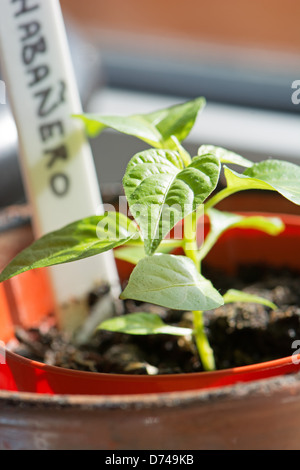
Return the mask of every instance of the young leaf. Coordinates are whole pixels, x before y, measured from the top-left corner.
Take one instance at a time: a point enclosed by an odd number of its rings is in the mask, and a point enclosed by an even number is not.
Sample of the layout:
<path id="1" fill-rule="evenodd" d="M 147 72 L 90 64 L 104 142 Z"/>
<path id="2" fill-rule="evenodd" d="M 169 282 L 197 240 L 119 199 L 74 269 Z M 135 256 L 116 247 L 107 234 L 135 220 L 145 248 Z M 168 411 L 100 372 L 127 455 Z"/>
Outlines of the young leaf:
<path id="1" fill-rule="evenodd" d="M 207 212 L 210 222 L 210 227 L 209 232 L 199 252 L 200 259 L 203 259 L 218 239 L 227 229 L 235 227 L 243 228 L 247 228 L 259 230 L 273 236 L 277 235 L 284 230 L 284 225 L 281 219 L 277 217 L 266 217 L 257 215 L 253 216 L 246 216 L 222 211 L 222 212 L 215 209 L 209 209 Z"/>
<path id="2" fill-rule="evenodd" d="M 273 310 L 277 310 L 277 306 L 272 302 L 267 299 L 251 294 L 241 291 L 233 289 L 230 289 L 225 293 L 223 297 L 224 301 L 225 304 L 230 303 L 238 302 L 251 303 L 256 303 L 267 306 Z"/>
<path id="3" fill-rule="evenodd" d="M 204 107 L 206 102 L 202 96 L 193 100 L 177 105 L 146 115 L 146 119 L 154 125 L 160 133 L 162 137 L 161 143 L 161 147 L 176 149 L 176 145 L 172 138 L 174 136 L 181 143 L 188 135 L 193 127 L 199 113 Z"/>
<path id="4" fill-rule="evenodd" d="M 123 182 L 125 192 L 131 212 L 140 227 L 145 243 L 145 250 L 148 255 L 154 253 L 161 241 L 177 223 L 195 210 L 211 193 L 217 185 L 220 169 L 220 162 L 215 156 L 195 157 L 187 167 L 183 168 L 182 161 L 176 152 L 165 150 L 149 150 L 135 155 L 128 164 Z"/>
<path id="5" fill-rule="evenodd" d="M 61 229 L 45 235 L 17 255 L 3 271 L 0 276 L 0 282 L 8 279 L 16 275 L 32 269 L 51 266 L 74 261 L 90 257 L 101 253 L 123 244 L 134 237 L 136 237 L 138 233 L 136 225 L 128 218 L 124 215 L 120 213 L 107 212 L 103 215 L 89 217 L 70 224 Z"/>
<path id="6" fill-rule="evenodd" d="M 110 128 L 122 133 L 134 136 L 154 147 L 159 147 L 162 140 L 162 136 L 153 124 L 146 119 L 143 115 L 119 116 L 105 116 L 88 114 L 74 116 L 82 119 L 85 125 L 88 136 L 93 138 L 100 134 L 105 128 Z"/>
<path id="7" fill-rule="evenodd" d="M 184 168 L 184 166 L 181 158 L 177 152 L 169 150 L 150 149 L 136 154 L 131 158 L 127 166 L 123 180 L 126 198 L 129 199 L 141 183 L 148 177 L 157 177 L 161 174 L 173 174 L 175 175 Z"/>
<path id="8" fill-rule="evenodd" d="M 119 259 L 130 263 L 136 265 L 141 259 L 145 257 L 145 252 L 143 244 L 137 245 L 132 245 L 130 244 L 115 250 L 114 255 L 116 259 Z M 160 245 L 157 252 L 162 253 L 168 254 L 176 248 L 182 246 L 182 240 L 164 240 Z"/>
<path id="9" fill-rule="evenodd" d="M 144 257 L 145 257 L 145 251 L 143 246 L 125 246 L 115 250 L 114 254 L 115 258 L 132 264 L 135 265 Z"/>
<path id="10" fill-rule="evenodd" d="M 221 163 L 226 163 L 235 164 L 247 168 L 252 166 L 254 163 L 247 159 L 236 153 L 223 148 L 211 145 L 202 145 L 198 150 L 198 155 L 201 156 L 208 154 L 212 154 L 219 158 Z"/>
<path id="11" fill-rule="evenodd" d="M 192 334 L 193 330 L 189 328 L 183 328 L 165 324 L 160 316 L 156 314 L 137 312 L 138 313 L 129 314 L 113 318 L 106 320 L 99 325 L 98 329 L 114 332 L 116 332 L 134 335 L 166 334 L 178 336 L 187 336 Z"/>
<path id="12" fill-rule="evenodd" d="M 93 114 L 74 115 L 82 120 L 85 124 L 87 132 L 90 137 L 96 137 L 104 128 L 109 127 L 120 132 L 134 136 L 146 142 L 150 145 L 157 148 L 163 148 L 176 149 L 176 144 L 172 138 L 173 135 L 179 142 L 186 138 L 192 128 L 199 113 L 205 105 L 205 99 L 201 97 L 182 104 L 173 106 L 157 111 L 151 113 L 125 116 L 104 116 Z"/>
<path id="13" fill-rule="evenodd" d="M 227 185 L 231 190 L 236 188 L 236 191 L 248 189 L 258 189 L 275 190 L 292 202 L 298 205 L 300 204 L 300 187 L 299 183 L 300 179 L 300 166 L 288 162 L 277 160 L 266 160 L 255 164 L 250 168 L 246 169 L 243 174 L 239 174 L 225 167 L 225 176 L 227 181 Z"/>
<path id="14" fill-rule="evenodd" d="M 223 304 L 223 298 L 207 279 L 200 275 L 192 261 L 188 258 L 184 256 L 180 256 L 163 254 L 157 254 L 150 257 L 144 258 L 140 260 L 131 275 L 127 286 L 121 295 L 121 299 L 131 299 L 160 305 L 169 308 L 180 310 L 209 310 L 217 307 Z"/>

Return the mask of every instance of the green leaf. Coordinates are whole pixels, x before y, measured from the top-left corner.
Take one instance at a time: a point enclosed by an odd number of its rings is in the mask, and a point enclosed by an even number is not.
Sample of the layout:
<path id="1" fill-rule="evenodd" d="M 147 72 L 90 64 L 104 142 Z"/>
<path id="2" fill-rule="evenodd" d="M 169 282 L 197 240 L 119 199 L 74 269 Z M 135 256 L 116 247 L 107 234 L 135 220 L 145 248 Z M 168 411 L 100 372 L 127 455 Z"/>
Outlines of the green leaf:
<path id="1" fill-rule="evenodd" d="M 83 219 L 70 224 L 61 229 L 45 235 L 17 255 L 3 271 L 0 276 L 0 282 L 19 274 L 32 269 L 51 266 L 79 260 L 93 256 L 109 250 L 123 244 L 134 237 L 138 235 L 137 227 L 131 220 L 121 213 L 108 212 L 101 216 L 94 216 Z"/>
<path id="2" fill-rule="evenodd" d="M 160 146 L 162 137 L 156 127 L 149 122 L 147 120 L 144 115 L 118 116 L 105 116 L 88 114 L 74 116 L 82 119 L 85 125 L 88 136 L 93 138 L 100 134 L 105 128 L 110 128 L 122 133 L 134 136 L 154 147 Z"/>
<path id="3" fill-rule="evenodd" d="M 146 119 L 153 125 L 154 125 L 162 137 L 161 140 L 161 146 L 172 149 L 176 149 L 176 145 L 171 138 L 174 136 L 181 143 L 188 135 L 193 127 L 199 112 L 205 107 L 205 98 L 200 97 L 182 104 L 177 105 L 146 115 Z"/>
<path id="4" fill-rule="evenodd" d="M 128 245 L 115 250 L 114 254 L 116 259 L 119 259 L 130 263 L 136 265 L 141 259 L 145 257 L 144 245 L 140 244 L 141 245 Z M 176 248 L 182 246 L 182 240 L 164 240 L 160 245 L 157 252 L 162 253 L 168 254 Z"/>
<path id="5" fill-rule="evenodd" d="M 237 214 L 225 212 L 226 211 L 219 211 L 215 209 L 209 209 L 207 212 L 210 222 L 210 228 L 199 254 L 201 260 L 206 256 L 208 252 L 220 237 L 227 229 L 236 227 L 241 228 L 247 228 L 259 230 L 273 236 L 277 235 L 283 231 L 285 226 L 280 218 L 276 217 L 267 217 L 258 215 L 252 216 L 245 216 Z"/>
<path id="6" fill-rule="evenodd" d="M 246 169 L 243 174 L 239 174 L 225 167 L 225 175 L 227 182 L 228 188 L 239 190 L 252 189 L 258 189 L 273 190 L 278 192 L 292 202 L 298 205 L 300 204 L 300 187 L 299 183 L 300 179 L 300 167 L 292 163 L 278 160 L 273 160 L 269 159 L 255 164 L 250 168 Z"/>
<path id="7" fill-rule="evenodd" d="M 212 154 L 219 158 L 221 163 L 227 163 L 234 164 L 248 168 L 252 166 L 254 163 L 247 159 L 236 153 L 223 148 L 211 145 L 202 145 L 198 150 L 198 155 L 201 156 L 208 154 Z"/>
<path id="8" fill-rule="evenodd" d="M 194 211 L 211 193 L 217 185 L 220 169 L 220 162 L 215 156 L 195 157 L 187 167 L 183 168 L 182 160 L 176 152 L 165 150 L 149 150 L 135 155 L 128 164 L 123 181 L 124 188 L 130 210 L 141 230 L 145 243 L 145 250 L 147 254 L 153 254 L 162 240 L 178 222 Z"/>
<path id="9" fill-rule="evenodd" d="M 259 230 L 267 233 L 270 235 L 277 235 L 284 230 L 284 224 L 279 217 L 268 217 L 257 215 L 251 216 L 253 215 L 247 216 L 223 211 L 219 211 L 215 209 L 210 209 L 208 213 L 210 220 L 211 228 L 212 232 L 218 235 L 222 233 L 230 227 L 250 228 Z"/>
<path id="10" fill-rule="evenodd" d="M 249 303 L 256 303 L 264 305 L 272 309 L 273 310 L 277 310 L 277 306 L 272 302 L 265 298 L 234 289 L 230 289 L 225 293 L 223 297 L 224 301 L 225 304 L 230 303 L 238 302 Z"/>
<path id="11" fill-rule="evenodd" d="M 107 127 L 111 128 L 117 131 L 134 136 L 146 142 L 150 145 L 157 148 L 164 148 L 176 149 L 176 144 L 172 138 L 173 136 L 180 142 L 187 137 L 194 124 L 198 114 L 205 104 L 205 99 L 200 97 L 185 103 L 166 108 L 152 113 L 124 116 L 103 116 L 95 114 L 89 114 L 75 115 L 75 117 L 82 119 L 85 124 L 87 132 L 90 137 L 95 137 Z"/>
<path id="12" fill-rule="evenodd" d="M 155 314 L 140 312 L 137 313 L 129 314 L 113 318 L 106 320 L 99 325 L 98 329 L 134 335 L 168 334 L 178 336 L 185 336 L 190 335 L 194 332 L 192 329 L 173 326 L 165 324 L 159 315 Z"/>
<path id="13" fill-rule="evenodd" d="M 115 250 L 114 255 L 116 259 L 122 260 L 135 265 L 137 264 L 139 260 L 145 257 L 145 251 L 143 246 L 125 246 Z"/>
<path id="14" fill-rule="evenodd" d="M 121 295 L 122 299 L 131 299 L 160 305 L 169 308 L 180 310 L 209 310 L 217 307 L 223 304 L 223 298 L 207 279 L 200 275 L 192 261 L 188 258 L 184 256 L 180 256 L 164 254 L 157 254 L 150 257 L 146 257 L 140 260 L 131 275 L 127 286 Z"/>
<path id="15" fill-rule="evenodd" d="M 150 149 L 136 154 L 131 158 L 127 166 L 123 180 L 123 183 L 127 199 L 129 199 L 143 181 L 150 177 L 154 180 L 155 178 L 165 174 L 168 175 L 175 175 L 184 168 L 184 166 L 181 158 L 177 152 L 169 150 L 164 150 Z"/>

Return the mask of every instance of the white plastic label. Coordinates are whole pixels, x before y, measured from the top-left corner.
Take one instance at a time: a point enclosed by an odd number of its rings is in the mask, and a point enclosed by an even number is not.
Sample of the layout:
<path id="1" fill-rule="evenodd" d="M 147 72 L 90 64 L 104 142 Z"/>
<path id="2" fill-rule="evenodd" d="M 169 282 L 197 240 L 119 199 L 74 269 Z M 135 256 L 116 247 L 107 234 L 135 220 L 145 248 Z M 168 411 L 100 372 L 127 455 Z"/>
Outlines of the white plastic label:
<path id="1" fill-rule="evenodd" d="M 0 33 L 1 60 L 8 97 L 16 123 L 19 138 L 21 162 L 28 197 L 33 208 L 35 235 L 40 236 L 86 216 L 102 213 L 102 205 L 98 182 L 90 147 L 80 122 L 70 116 L 82 111 L 76 83 L 73 71 L 61 10 L 58 0 L 1 0 Z M 54 289 L 58 302 L 62 303 L 86 294 L 97 281 L 106 280 L 118 289 L 118 278 L 112 251 L 90 259 L 51 268 Z"/>

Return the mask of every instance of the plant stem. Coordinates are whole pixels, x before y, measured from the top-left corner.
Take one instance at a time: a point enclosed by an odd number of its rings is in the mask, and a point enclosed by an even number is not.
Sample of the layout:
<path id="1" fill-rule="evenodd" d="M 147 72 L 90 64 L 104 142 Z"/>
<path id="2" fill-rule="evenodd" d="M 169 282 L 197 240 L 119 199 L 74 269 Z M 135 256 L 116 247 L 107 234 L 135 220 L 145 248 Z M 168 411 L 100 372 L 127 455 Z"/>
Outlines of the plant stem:
<path id="1" fill-rule="evenodd" d="M 181 144 L 178 140 L 176 136 L 171 136 L 171 138 L 175 144 L 180 155 L 185 166 L 188 166 L 191 162 L 192 160 L 190 155 L 186 150 Z"/>
<path id="2" fill-rule="evenodd" d="M 207 371 L 215 370 L 215 365 L 214 356 L 204 329 L 203 315 L 203 311 L 193 311 L 194 331 L 194 335 L 198 352 L 204 369 Z M 197 235 L 197 212 L 193 212 L 186 217 L 184 221 L 184 241 L 183 246 L 185 254 L 188 257 L 193 261 L 200 273 L 201 263 L 198 254 L 198 248 L 196 239 Z"/>
<path id="3" fill-rule="evenodd" d="M 213 351 L 210 345 L 204 328 L 203 313 L 202 311 L 193 311 L 194 333 L 197 348 L 204 370 L 209 371 L 215 370 L 215 363 Z M 197 250 L 191 257 L 189 251 L 185 250 L 186 255 L 193 259 L 196 257 L 196 266 L 200 271 L 201 262 L 202 260 L 210 250 L 216 241 L 214 236 L 209 233 L 200 250 Z M 204 208 L 205 214 L 210 209 L 227 197 L 238 191 L 245 189 L 246 188 L 228 188 L 226 187 L 205 203 Z"/>
<path id="4" fill-rule="evenodd" d="M 200 270 L 200 264 L 198 261 L 198 248 L 196 239 L 197 235 L 197 216 L 196 212 L 193 212 L 184 218 L 184 233 L 183 248 L 186 256 L 192 260 L 195 264 L 198 270 Z"/>
<path id="5" fill-rule="evenodd" d="M 198 252 L 197 256 L 198 258 L 198 262 L 201 263 L 201 262 L 205 257 L 214 245 L 216 242 L 218 237 L 214 236 L 211 232 L 209 232 L 200 249 Z"/>
<path id="6" fill-rule="evenodd" d="M 248 189 L 244 187 L 239 187 L 229 188 L 227 187 L 222 190 L 209 199 L 206 203 L 205 201 L 205 207 L 204 211 L 206 212 L 227 197 L 237 192 Z"/>
<path id="7" fill-rule="evenodd" d="M 204 328 L 203 313 L 202 311 L 193 311 L 194 329 L 194 334 L 197 347 L 202 364 L 205 371 L 210 371 L 215 370 L 215 363 L 213 351 L 210 345 Z"/>

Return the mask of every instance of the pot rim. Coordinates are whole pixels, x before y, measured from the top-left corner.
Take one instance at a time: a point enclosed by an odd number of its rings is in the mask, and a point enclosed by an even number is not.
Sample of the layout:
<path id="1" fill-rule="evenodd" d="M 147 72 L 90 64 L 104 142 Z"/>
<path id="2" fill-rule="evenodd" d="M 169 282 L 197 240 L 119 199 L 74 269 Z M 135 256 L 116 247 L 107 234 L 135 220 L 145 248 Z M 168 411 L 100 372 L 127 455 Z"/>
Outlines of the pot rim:
<path id="1" fill-rule="evenodd" d="M 111 381 L 126 382 L 131 379 L 137 382 L 152 381 L 162 380 L 167 382 L 175 379 L 178 380 L 183 380 L 189 377 L 189 378 L 206 377 L 221 377 L 229 375 L 234 376 L 234 375 L 238 376 L 242 374 L 248 374 L 256 371 L 260 372 L 288 367 L 290 366 L 293 369 L 299 369 L 300 374 L 300 354 L 285 357 L 259 363 L 254 363 L 249 365 L 206 372 L 183 373 L 173 374 L 147 375 L 122 374 L 82 371 L 46 364 L 26 358 L 5 348 L 6 357 L 10 357 L 15 361 L 28 366 L 33 367 L 44 372 L 54 372 L 59 375 L 67 376 L 93 378 L 96 380 L 102 378 L 109 378 Z M 197 390 L 205 389 L 202 387 Z"/>
<path id="2" fill-rule="evenodd" d="M 291 374 L 264 379 L 256 380 L 244 383 L 238 383 L 211 389 L 202 389 L 190 391 L 164 392 L 144 394 L 112 395 L 50 394 L 43 394 L 31 392 L 22 392 L 0 391 L 0 406 L 15 408 L 21 405 L 23 409 L 30 409 L 38 405 L 39 409 L 53 407 L 62 409 L 75 408 L 83 411 L 96 410 L 109 410 L 120 409 L 124 410 L 162 408 L 166 407 L 171 408 L 182 406 L 187 406 L 193 404 L 204 405 L 215 402 L 219 404 L 234 400 L 238 402 L 247 397 L 254 396 L 270 396 L 275 393 L 279 394 L 288 392 L 290 400 L 298 400 L 300 393 L 300 372 Z"/>

